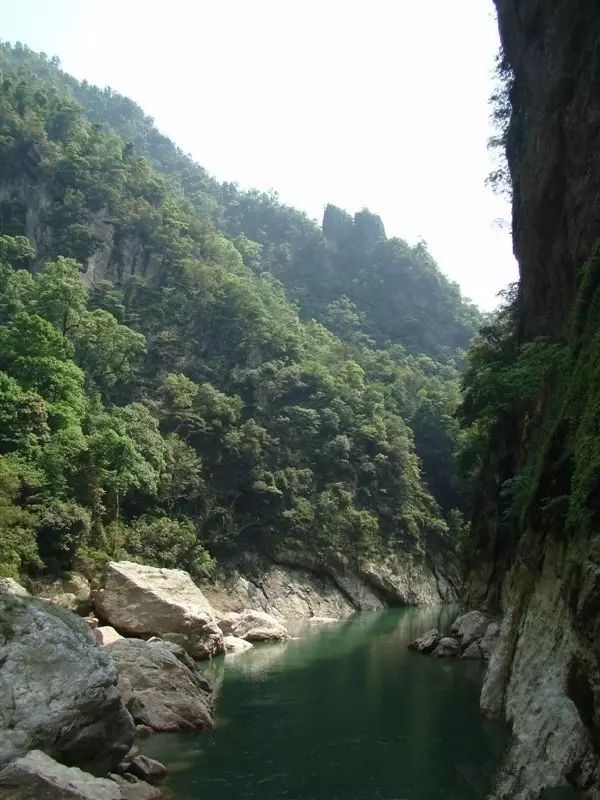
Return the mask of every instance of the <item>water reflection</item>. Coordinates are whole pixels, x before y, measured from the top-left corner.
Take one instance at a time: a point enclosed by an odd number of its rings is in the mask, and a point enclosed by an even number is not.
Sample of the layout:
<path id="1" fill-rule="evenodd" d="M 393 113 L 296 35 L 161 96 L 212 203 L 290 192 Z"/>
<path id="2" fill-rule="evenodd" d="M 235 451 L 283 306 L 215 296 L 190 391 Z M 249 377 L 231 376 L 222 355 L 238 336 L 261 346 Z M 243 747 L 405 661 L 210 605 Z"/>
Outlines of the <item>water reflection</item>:
<path id="1" fill-rule="evenodd" d="M 446 629 L 453 615 L 452 608 L 421 610 L 407 609 L 360 615 L 324 627 L 300 626 L 293 632 L 302 638 L 283 643 L 260 645 L 234 659 L 218 660 L 209 668 L 220 693 L 216 730 L 211 733 L 157 736 L 147 741 L 147 753 L 176 766 L 168 781 L 180 800 L 245 800 L 257 797 L 261 800 L 436 800 L 479 800 L 485 795 L 505 741 L 502 730 L 481 718 L 477 707 L 482 668 L 479 663 L 428 659 L 407 649 L 407 643 L 429 627 Z"/>

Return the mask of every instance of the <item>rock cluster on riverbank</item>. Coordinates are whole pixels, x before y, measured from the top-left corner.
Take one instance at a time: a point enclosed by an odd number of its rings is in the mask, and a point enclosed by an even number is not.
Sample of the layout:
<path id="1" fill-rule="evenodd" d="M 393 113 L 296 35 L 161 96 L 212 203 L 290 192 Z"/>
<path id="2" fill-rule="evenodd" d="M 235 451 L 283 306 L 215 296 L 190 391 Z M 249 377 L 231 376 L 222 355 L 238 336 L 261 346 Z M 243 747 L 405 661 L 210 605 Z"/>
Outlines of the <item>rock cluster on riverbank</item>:
<path id="1" fill-rule="evenodd" d="M 423 654 L 441 658 L 454 657 L 460 657 L 464 659 L 489 660 L 495 648 L 500 631 L 500 623 L 477 611 L 470 611 L 458 617 L 451 627 L 450 635 L 445 636 L 436 629 L 431 629 L 413 641 L 409 647 Z"/>
<path id="2" fill-rule="evenodd" d="M 194 662 L 226 652 L 240 652 L 258 641 L 279 641 L 290 638 L 283 624 L 265 612 L 245 609 L 238 613 L 215 611 L 187 573 L 124 562 L 109 563 L 103 587 L 93 593 L 82 575 L 38 586 L 44 597 L 33 597 L 12 578 L 0 581 L 0 797 L 15 800 L 159 800 L 163 795 L 153 784 L 165 775 L 165 767 L 130 750 L 137 732 L 202 730 L 213 726 L 212 688 Z"/>

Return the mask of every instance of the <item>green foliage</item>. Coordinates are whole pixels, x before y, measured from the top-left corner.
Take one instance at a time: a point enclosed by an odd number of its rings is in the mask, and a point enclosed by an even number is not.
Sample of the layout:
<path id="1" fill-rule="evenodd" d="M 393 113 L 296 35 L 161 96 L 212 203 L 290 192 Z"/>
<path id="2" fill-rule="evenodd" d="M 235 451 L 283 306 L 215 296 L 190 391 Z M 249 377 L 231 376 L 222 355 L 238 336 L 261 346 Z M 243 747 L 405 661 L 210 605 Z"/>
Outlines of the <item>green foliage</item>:
<path id="1" fill-rule="evenodd" d="M 198 541 L 196 527 L 190 519 L 175 519 L 164 516 L 145 515 L 134 520 L 129 528 L 124 544 L 127 555 L 143 563 L 159 566 L 185 569 L 197 577 L 208 577 L 214 568 L 214 561 Z"/>
<path id="2" fill-rule="evenodd" d="M 25 461 L 14 455 L 0 457 L 0 577 L 9 577 L 18 578 L 21 572 L 41 566 L 36 543 L 36 529 L 37 521 L 35 497 L 40 487 L 41 475 Z"/>
<path id="3" fill-rule="evenodd" d="M 364 209 L 353 217 L 330 207 L 322 229 L 272 195 L 218 184 L 163 137 L 132 102 L 112 92 L 77 83 L 45 58 L 19 46 L 0 45 L 0 177 L 7 187 L 0 222 L 0 455 L 27 463 L 41 477 L 35 510 L 10 492 L 4 505 L 29 526 L 45 565 L 64 569 L 76 557 L 95 570 L 109 557 L 122 555 L 206 573 L 214 559 L 252 547 L 270 548 L 281 543 L 314 552 L 342 551 L 355 558 L 373 557 L 398 548 L 425 549 L 430 533 L 447 535 L 445 516 L 462 503 L 455 458 L 460 436 L 454 416 L 462 351 L 479 321 L 479 314 L 441 274 L 426 247 L 386 238 L 380 219 Z M 35 211 L 37 253 L 23 236 L 31 193 L 39 195 Z M 25 556 L 6 569 L 40 569 L 40 562 Z M 30 191 L 21 192 L 25 175 Z"/>

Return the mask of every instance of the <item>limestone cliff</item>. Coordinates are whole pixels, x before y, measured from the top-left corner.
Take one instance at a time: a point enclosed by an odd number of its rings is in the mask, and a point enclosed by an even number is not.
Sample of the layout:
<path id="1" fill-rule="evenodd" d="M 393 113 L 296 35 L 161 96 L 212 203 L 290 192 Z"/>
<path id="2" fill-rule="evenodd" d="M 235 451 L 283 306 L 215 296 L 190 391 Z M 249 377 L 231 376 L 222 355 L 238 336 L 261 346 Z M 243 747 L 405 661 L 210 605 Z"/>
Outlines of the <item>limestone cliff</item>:
<path id="1" fill-rule="evenodd" d="M 512 726 L 514 738 L 494 796 L 498 798 L 539 798 L 546 787 L 571 785 L 586 798 L 600 798 L 600 452 L 598 446 L 600 411 L 600 351 L 598 310 L 600 306 L 600 261 L 595 244 L 600 236 L 600 164 L 596 153 L 600 126 L 600 7 L 596 0 L 496 0 L 504 57 L 510 73 L 511 118 L 507 136 L 507 154 L 513 189 L 513 238 L 521 275 L 517 335 L 521 344 L 542 336 L 559 347 L 560 359 L 534 403 L 513 408 L 494 430 L 475 505 L 473 528 L 477 548 L 470 567 L 470 603 L 505 613 L 502 634 L 483 687 L 482 706 L 486 714 L 504 716 Z M 502 489 L 517 476 L 526 490 L 519 515 L 508 525 L 502 505 Z"/>

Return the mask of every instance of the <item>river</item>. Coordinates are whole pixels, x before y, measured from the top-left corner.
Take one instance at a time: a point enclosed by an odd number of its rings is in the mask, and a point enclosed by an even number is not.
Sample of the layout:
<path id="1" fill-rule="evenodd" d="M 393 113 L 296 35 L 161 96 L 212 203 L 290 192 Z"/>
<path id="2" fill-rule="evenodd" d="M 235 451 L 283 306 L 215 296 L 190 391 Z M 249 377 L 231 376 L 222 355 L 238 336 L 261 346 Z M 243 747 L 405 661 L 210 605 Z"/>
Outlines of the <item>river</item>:
<path id="1" fill-rule="evenodd" d="M 206 674 L 215 681 L 217 696 L 217 728 L 212 732 L 155 735 L 144 743 L 144 751 L 169 766 L 168 796 L 183 800 L 439 800 L 483 800 L 507 739 L 503 728 L 482 718 L 477 708 L 483 668 L 479 662 L 433 659 L 408 650 L 406 644 L 429 627 L 447 628 L 453 610 L 447 609 L 403 609 L 361 614 L 345 621 L 318 628 L 304 626 L 297 631 L 300 638 L 281 644 L 264 644 L 240 655 L 216 660 Z"/>

